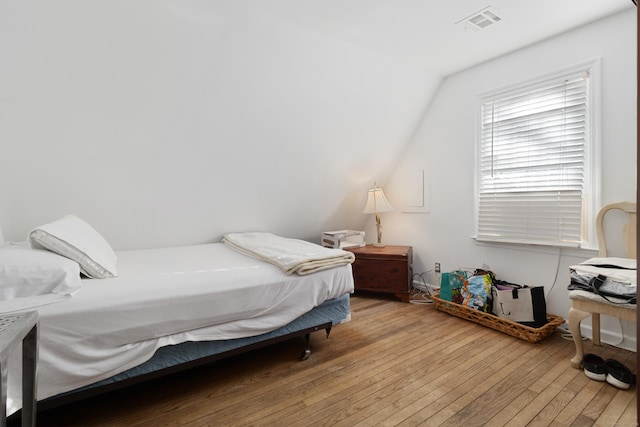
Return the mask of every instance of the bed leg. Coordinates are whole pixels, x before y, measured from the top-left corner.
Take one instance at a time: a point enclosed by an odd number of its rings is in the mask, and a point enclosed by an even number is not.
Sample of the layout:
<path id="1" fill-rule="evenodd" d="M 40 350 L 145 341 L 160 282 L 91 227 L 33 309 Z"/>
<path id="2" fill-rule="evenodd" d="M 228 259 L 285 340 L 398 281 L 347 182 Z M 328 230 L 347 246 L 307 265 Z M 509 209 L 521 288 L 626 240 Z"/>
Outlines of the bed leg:
<path id="1" fill-rule="evenodd" d="M 305 348 L 301 357 L 301 360 L 307 360 L 309 357 L 311 352 L 310 347 L 310 337 L 312 332 L 318 331 L 324 327 L 326 333 L 326 337 L 328 340 L 332 325 L 331 321 L 326 323 L 310 328 L 305 331 L 308 332 L 304 335 L 305 343 Z"/>
<path id="2" fill-rule="evenodd" d="M 304 335 L 305 343 L 305 348 L 301 357 L 301 360 L 307 360 L 309 357 L 311 352 L 310 347 L 310 333 L 308 333 Z"/>

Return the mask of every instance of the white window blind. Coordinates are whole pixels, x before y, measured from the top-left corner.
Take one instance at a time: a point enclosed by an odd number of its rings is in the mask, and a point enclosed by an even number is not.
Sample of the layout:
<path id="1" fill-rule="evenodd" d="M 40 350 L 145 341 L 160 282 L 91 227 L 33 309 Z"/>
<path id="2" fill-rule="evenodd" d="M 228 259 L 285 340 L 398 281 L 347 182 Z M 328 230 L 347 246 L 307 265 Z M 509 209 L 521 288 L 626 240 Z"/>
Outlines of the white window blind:
<path id="1" fill-rule="evenodd" d="M 582 240 L 583 220 L 583 197 L 585 186 L 585 153 L 589 132 L 589 72 L 583 71 L 494 95 L 481 100 L 481 127 L 479 157 L 477 240 L 562 246 L 579 246 Z"/>

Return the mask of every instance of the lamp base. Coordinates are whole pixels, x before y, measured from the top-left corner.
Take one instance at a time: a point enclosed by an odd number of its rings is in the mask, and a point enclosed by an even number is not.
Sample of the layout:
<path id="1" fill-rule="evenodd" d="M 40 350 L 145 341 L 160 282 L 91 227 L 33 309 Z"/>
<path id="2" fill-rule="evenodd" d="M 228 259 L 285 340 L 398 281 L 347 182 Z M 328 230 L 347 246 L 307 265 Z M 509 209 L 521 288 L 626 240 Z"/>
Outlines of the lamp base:
<path id="1" fill-rule="evenodd" d="M 376 247 L 385 247 L 385 244 L 381 243 L 373 243 L 373 246 Z"/>

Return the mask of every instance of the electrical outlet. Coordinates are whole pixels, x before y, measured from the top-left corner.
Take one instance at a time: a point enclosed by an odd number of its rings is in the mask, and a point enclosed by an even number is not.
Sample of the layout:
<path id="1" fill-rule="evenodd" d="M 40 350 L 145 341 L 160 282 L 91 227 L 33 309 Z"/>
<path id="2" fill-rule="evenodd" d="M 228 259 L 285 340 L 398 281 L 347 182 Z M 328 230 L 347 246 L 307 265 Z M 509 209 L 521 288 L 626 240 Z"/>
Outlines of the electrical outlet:
<path id="1" fill-rule="evenodd" d="M 435 267 L 434 269 L 435 273 L 440 273 L 441 271 L 441 266 L 439 262 L 437 262 L 435 263 Z"/>

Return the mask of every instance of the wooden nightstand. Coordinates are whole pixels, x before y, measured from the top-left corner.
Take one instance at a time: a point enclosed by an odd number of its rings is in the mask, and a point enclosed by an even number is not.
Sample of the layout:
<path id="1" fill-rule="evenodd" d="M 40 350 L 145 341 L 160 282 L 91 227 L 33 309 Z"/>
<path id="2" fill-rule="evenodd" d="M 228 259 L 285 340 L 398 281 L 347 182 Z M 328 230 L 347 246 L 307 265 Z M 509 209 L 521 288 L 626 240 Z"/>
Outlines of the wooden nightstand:
<path id="1" fill-rule="evenodd" d="M 392 246 L 376 247 L 371 244 L 363 247 L 349 248 L 348 250 L 354 253 L 356 258 L 353 264 L 354 286 L 356 290 L 377 292 L 392 293 L 405 302 L 409 302 L 409 295 L 413 273 L 412 260 L 412 246 Z"/>

